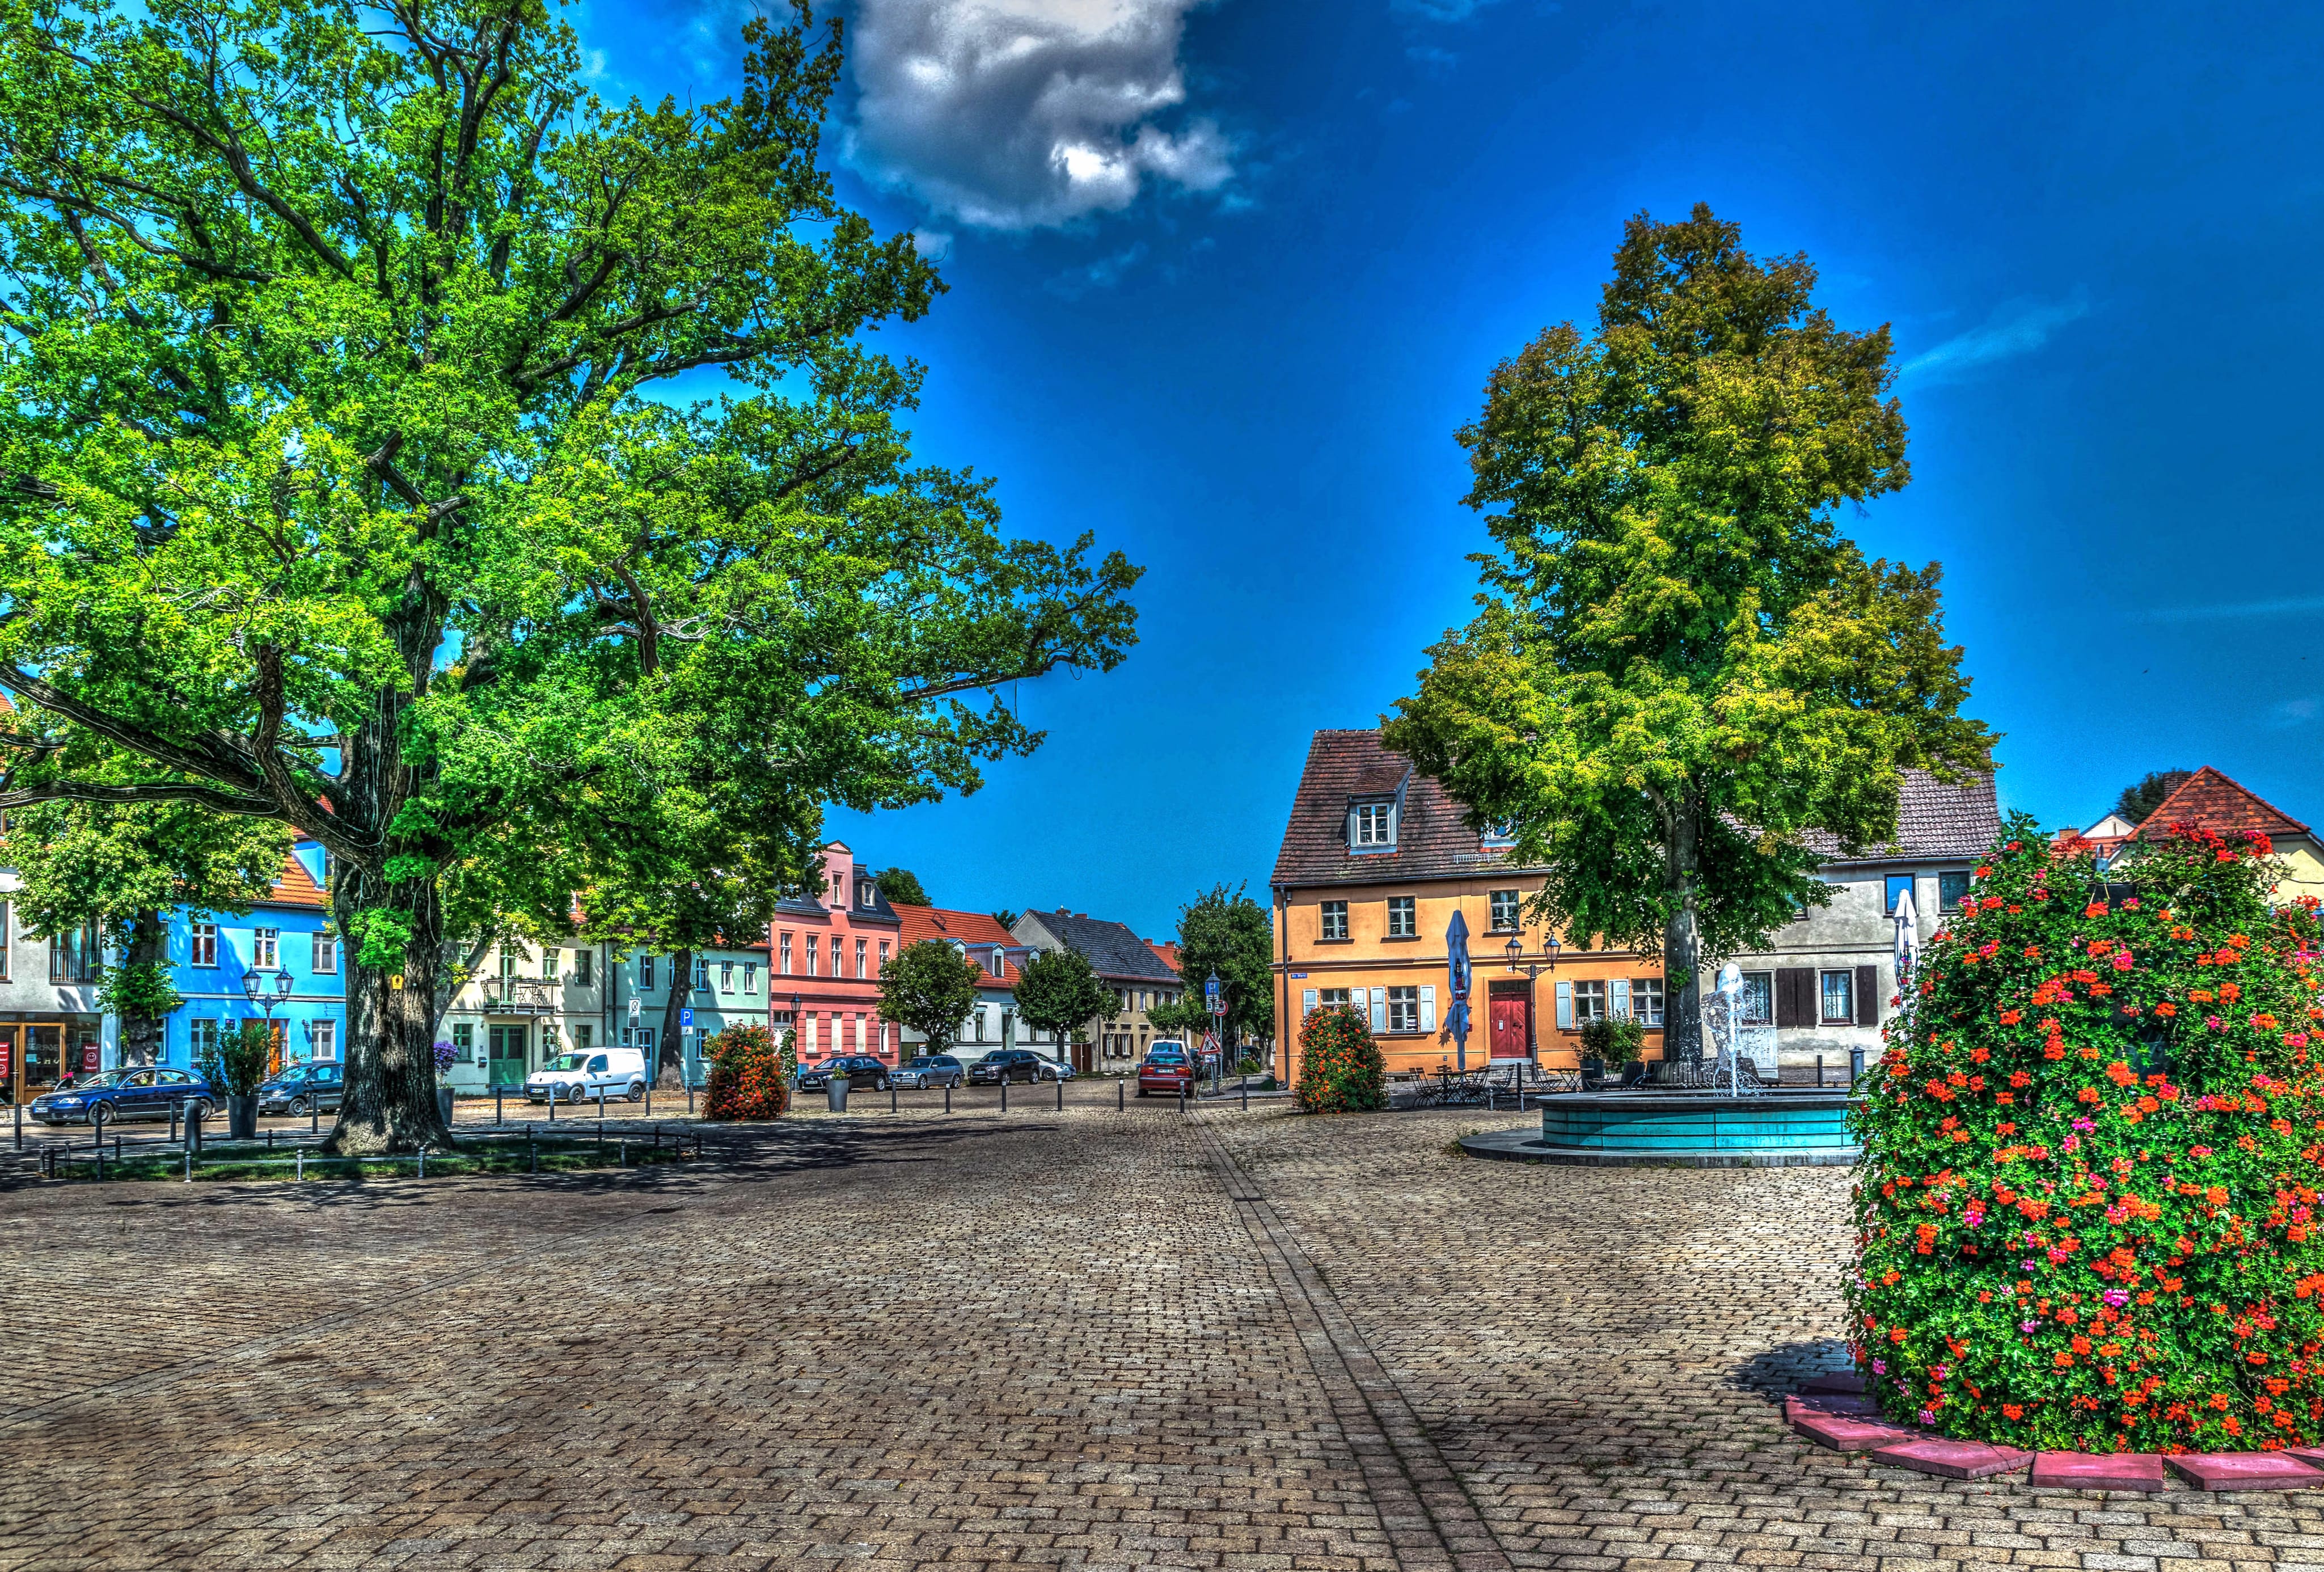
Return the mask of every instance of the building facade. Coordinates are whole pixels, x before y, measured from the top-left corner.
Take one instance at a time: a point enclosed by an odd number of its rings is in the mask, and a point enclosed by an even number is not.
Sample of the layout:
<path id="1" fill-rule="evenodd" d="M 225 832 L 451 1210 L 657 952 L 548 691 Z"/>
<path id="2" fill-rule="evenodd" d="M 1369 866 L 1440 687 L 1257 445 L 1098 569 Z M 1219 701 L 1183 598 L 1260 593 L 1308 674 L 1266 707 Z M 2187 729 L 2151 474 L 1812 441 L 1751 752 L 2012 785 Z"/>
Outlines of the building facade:
<path id="1" fill-rule="evenodd" d="M 678 977 L 676 956 L 635 952 L 615 957 L 605 969 L 613 1028 L 607 1040 L 641 1050 L 649 1066 L 656 1066 L 669 1045 L 661 1041 L 673 987 L 679 991 L 678 1064 L 683 1084 L 699 1086 L 706 1080 L 707 1043 L 731 1025 L 770 1026 L 774 980 L 770 975 L 769 945 L 763 939 L 755 942 L 727 941 L 693 952 L 689 976 Z"/>
<path id="2" fill-rule="evenodd" d="M 1034 1031 L 1017 1015 L 1014 996 L 1019 964 L 1029 954 L 994 917 L 982 913 L 908 906 L 896 909 L 901 920 L 901 944 L 907 946 L 931 941 L 947 944 L 978 968 L 977 1000 L 956 1031 L 952 1050 L 965 1062 L 997 1048 L 1024 1047 L 1048 1053 L 1056 1051 L 1046 1034 Z M 921 1033 L 899 1025 L 905 1057 L 926 1050 L 926 1040 Z"/>
<path id="3" fill-rule="evenodd" d="M 2135 842 L 2152 842 L 2170 837 L 2173 824 L 2190 823 L 2233 839 L 2253 831 L 2268 837 L 2281 874 L 2271 898 L 2282 905 L 2306 895 L 2324 899 L 2324 849 L 2309 826 L 2291 817 L 2213 767 L 2204 766 L 2172 793 L 2132 832 Z M 2118 854 L 2125 865 L 2135 861 L 2135 844 Z"/>
<path id="4" fill-rule="evenodd" d="M 438 1040 L 452 1042 L 455 1062 L 444 1080 L 462 1095 L 486 1095 L 493 1087 L 515 1087 L 563 1050 L 589 1049 L 617 1040 L 609 1007 L 610 946 L 577 941 L 538 944 L 512 937 L 495 945 L 481 957 L 476 971 L 457 985 L 438 1027 Z"/>
<path id="5" fill-rule="evenodd" d="M 162 1064 L 196 1069 L 222 1036 L 252 1018 L 270 1021 L 275 1043 L 272 1067 L 344 1059 L 346 1037 L 345 951 L 331 916 L 326 888 L 329 873 L 322 846 L 309 840 L 295 845 L 268 897 L 242 917 L 180 908 L 171 917 L 167 942 L 171 980 L 184 1003 L 163 1023 L 159 1052 Z M 256 983 L 260 998 L 253 1001 L 244 976 Z"/>
<path id="6" fill-rule="evenodd" d="M 1744 991 L 1737 1022 L 1744 1052 L 1765 1076 L 1812 1079 L 1820 1058 L 1828 1078 L 1845 1082 L 1855 1050 L 1877 1058 L 1882 1050 L 1880 1028 L 1895 1010 L 1895 916 L 1901 893 L 1911 891 L 1920 939 L 1926 942 L 1967 894 L 1973 867 L 2000 829 L 1993 778 L 1988 774 L 1952 787 L 1920 771 L 1906 771 L 1900 784 L 1896 842 L 1849 858 L 1827 837 L 1821 874 L 1833 898 L 1775 933 L 1764 949 L 1732 957 L 1742 972 Z"/>
<path id="7" fill-rule="evenodd" d="M 1029 954 L 1070 948 L 1082 955 L 1115 996 L 1116 1013 L 1091 1020 L 1065 1049 L 1075 1069 L 1084 1073 L 1131 1074 L 1158 1035 L 1148 1015 L 1157 1006 L 1181 1001 L 1185 985 L 1162 948 L 1139 938 L 1125 924 L 1056 910 L 1022 913 L 1009 933 Z"/>
<path id="8" fill-rule="evenodd" d="M 1428 1071 L 1512 1059 L 1565 1068 L 1579 1063 L 1581 1028 L 1592 1017 L 1626 1013 L 1646 1027 L 1646 1058 L 1659 1058 L 1665 1013 L 1660 961 L 1552 936 L 1526 909 L 1543 883 L 1541 871 L 1512 865 L 1505 841 L 1475 828 L 1441 785 L 1385 746 L 1376 730 L 1315 733 L 1274 872 L 1278 1037 L 1286 1046 L 1277 1072 L 1296 1086 L 1299 1074 L 1298 1024 L 1319 1006 L 1347 1003 L 1365 1013 L 1391 1072 Z M 1470 960 L 1465 994 L 1455 995 L 1450 957 L 1454 917 L 1459 916 Z M 1466 1003 L 1469 1031 L 1464 1046 L 1452 1032 L 1455 1002 Z"/>
<path id="9" fill-rule="evenodd" d="M 96 931 L 88 928 L 49 940 L 33 939 L 22 930 L 14 893 L 20 887 L 14 870 L 0 870 L 0 1097 L 19 1105 L 53 1087 L 68 1068 L 75 1074 L 113 1066 L 111 1053 L 118 1034 L 99 1013 L 96 999 L 103 961 Z"/>
<path id="10" fill-rule="evenodd" d="M 833 841 L 825 847 L 822 887 L 786 896 L 778 905 L 770 929 L 771 1022 L 777 1034 L 796 1028 L 798 1059 L 802 1065 L 837 1054 L 873 1054 L 893 1066 L 904 1056 L 900 1030 L 880 1016 L 877 982 L 881 969 L 900 947 L 901 919 L 844 842 Z"/>

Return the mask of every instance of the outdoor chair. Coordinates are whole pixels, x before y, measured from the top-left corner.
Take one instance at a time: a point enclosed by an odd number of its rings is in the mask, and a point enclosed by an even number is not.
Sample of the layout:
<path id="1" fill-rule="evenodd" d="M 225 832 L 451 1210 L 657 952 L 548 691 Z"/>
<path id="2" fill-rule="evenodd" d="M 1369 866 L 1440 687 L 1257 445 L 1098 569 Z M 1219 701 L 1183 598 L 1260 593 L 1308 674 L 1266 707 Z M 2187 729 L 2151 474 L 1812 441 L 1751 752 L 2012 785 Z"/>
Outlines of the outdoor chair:
<path id="1" fill-rule="evenodd" d="M 1650 1073 L 1649 1067 L 1644 1060 L 1637 1060 L 1626 1066 L 1619 1083 L 1619 1089 L 1627 1090 L 1646 1084 Z"/>
<path id="2" fill-rule="evenodd" d="M 1603 1088 L 1606 1081 L 1606 1067 L 1603 1061 L 1594 1057 L 1583 1057 L 1580 1062 L 1579 1072 L 1582 1089 L 1585 1091 L 1596 1091 Z"/>

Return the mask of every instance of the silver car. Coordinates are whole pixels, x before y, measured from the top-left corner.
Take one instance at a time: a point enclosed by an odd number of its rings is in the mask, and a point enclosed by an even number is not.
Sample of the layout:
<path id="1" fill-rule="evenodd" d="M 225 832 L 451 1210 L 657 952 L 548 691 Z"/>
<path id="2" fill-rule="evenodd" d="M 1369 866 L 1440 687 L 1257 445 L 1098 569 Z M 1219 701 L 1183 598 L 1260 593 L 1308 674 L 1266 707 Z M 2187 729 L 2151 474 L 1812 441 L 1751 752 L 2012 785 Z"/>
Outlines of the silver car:
<path id="1" fill-rule="evenodd" d="M 899 1087 L 933 1088 L 947 1087 L 958 1088 L 965 1083 L 965 1069 L 960 1061 L 950 1054 L 916 1056 L 892 1072 L 891 1082 Z"/>

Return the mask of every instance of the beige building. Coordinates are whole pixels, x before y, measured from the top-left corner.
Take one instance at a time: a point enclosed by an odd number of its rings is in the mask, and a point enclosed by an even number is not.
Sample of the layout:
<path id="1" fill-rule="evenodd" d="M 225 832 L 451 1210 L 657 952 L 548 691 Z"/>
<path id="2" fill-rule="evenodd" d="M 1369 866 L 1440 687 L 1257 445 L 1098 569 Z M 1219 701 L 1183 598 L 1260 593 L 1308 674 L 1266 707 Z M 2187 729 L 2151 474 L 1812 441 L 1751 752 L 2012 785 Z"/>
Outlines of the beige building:
<path id="1" fill-rule="evenodd" d="M 1118 1009 L 1112 1016 L 1094 1018 L 1082 1031 L 1083 1041 L 1053 1051 L 1071 1054 L 1074 1068 L 1085 1073 L 1131 1074 L 1159 1033 L 1151 1023 L 1148 1013 L 1159 1004 L 1179 1002 L 1185 989 L 1179 976 L 1156 947 L 1140 939 L 1126 925 L 1078 913 L 1057 911 L 1026 911 L 1010 930 L 1010 936 L 1029 953 L 1070 948 L 1084 956 L 1103 983 L 1114 991 Z"/>
<path id="2" fill-rule="evenodd" d="M 2167 839 L 2174 824 L 2191 823 L 2234 840 L 2249 831 L 2267 836 L 2282 874 L 2272 893 L 2276 903 L 2287 904 L 2304 895 L 2324 899 L 2324 851 L 2314 831 L 2216 769 L 2206 765 L 2190 776 L 2128 835 L 2127 842 L 2113 842 L 2101 833 L 2122 824 L 2116 816 L 2109 815 L 2084 835 L 2126 865 L 2136 858 L 2136 842 Z"/>
<path id="3" fill-rule="evenodd" d="M 516 1086 L 558 1053 L 622 1041 L 609 1008 L 607 947 L 601 943 L 536 944 L 512 938 L 493 948 L 456 991 L 438 1027 L 438 1039 L 452 1041 L 456 1058 L 447 1082 L 463 1095 L 482 1095 L 493 1085 Z"/>

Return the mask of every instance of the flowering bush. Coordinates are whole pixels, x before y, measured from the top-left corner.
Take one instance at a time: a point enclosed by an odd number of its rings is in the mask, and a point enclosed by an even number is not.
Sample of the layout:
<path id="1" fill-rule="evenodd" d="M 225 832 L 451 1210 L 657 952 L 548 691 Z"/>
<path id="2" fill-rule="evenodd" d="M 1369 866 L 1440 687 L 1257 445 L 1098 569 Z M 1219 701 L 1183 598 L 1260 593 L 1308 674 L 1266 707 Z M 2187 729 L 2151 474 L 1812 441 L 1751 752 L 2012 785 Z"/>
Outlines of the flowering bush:
<path id="1" fill-rule="evenodd" d="M 1849 1289 L 1856 1357 L 1870 1392 L 1891 1417 L 2005 1445 L 2101 1452 L 2273 1449 L 2324 1437 L 2324 1247 L 2315 1214 L 2324 1151 L 2316 902 L 2271 913 L 2272 847 L 2256 834 L 2231 843 L 2190 826 L 2103 875 L 2084 844 L 2052 847 L 2019 815 L 1973 876 L 1969 895 L 1924 951 L 1853 1118 L 1866 1152 L 1854 1197 L 1859 1259 Z"/>
<path id="2" fill-rule="evenodd" d="M 781 1053 L 767 1026 L 738 1023 L 721 1031 L 707 1044 L 711 1062 L 706 1087 L 705 1117 L 715 1120 L 759 1120 L 779 1118 L 788 1110 L 790 1088 Z"/>
<path id="3" fill-rule="evenodd" d="M 1302 1112 L 1312 1113 L 1377 1110 L 1387 1106 L 1385 1063 L 1363 1014 L 1349 1005 L 1330 1005 L 1311 1013 L 1303 1024 L 1301 1037 L 1301 1072 L 1296 1096 Z"/>
<path id="4" fill-rule="evenodd" d="M 456 1049 L 451 1041 L 438 1039 L 432 1046 L 432 1055 L 434 1066 L 438 1075 L 447 1074 L 457 1061 L 458 1057 Z"/>

